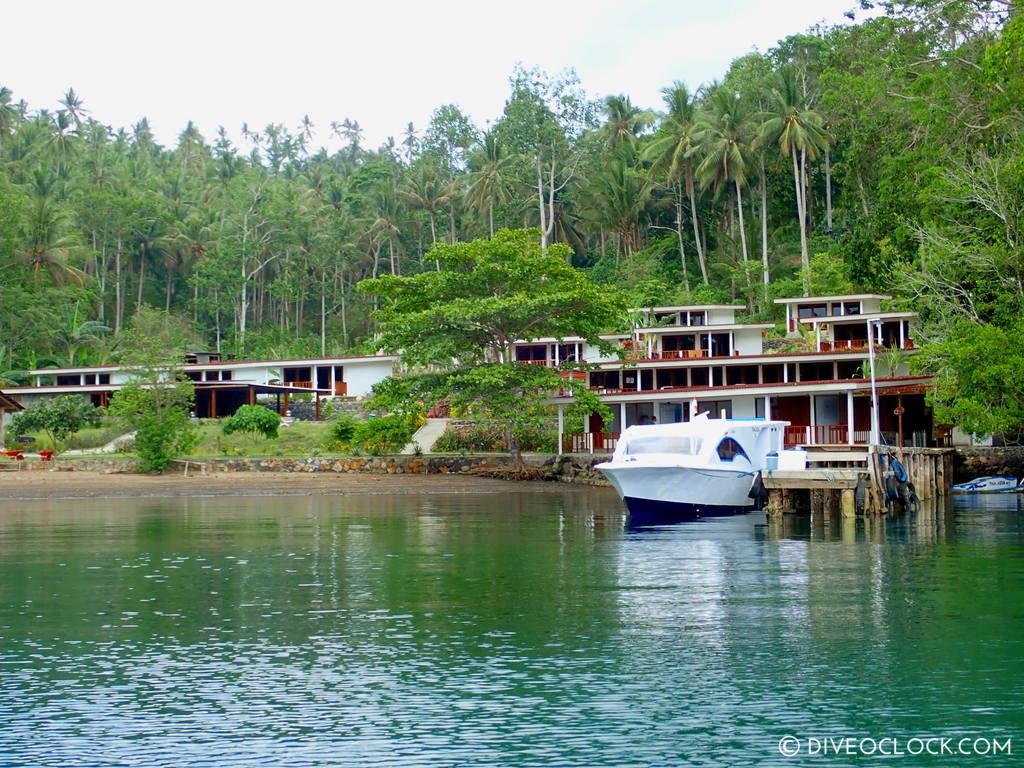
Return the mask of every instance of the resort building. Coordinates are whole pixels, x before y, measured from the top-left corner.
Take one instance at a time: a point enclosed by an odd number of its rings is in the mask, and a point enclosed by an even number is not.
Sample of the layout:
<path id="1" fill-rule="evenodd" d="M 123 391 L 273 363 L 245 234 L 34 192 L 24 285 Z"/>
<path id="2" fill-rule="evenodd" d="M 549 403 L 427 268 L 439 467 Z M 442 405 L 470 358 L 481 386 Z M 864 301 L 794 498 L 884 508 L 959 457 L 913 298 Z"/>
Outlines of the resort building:
<path id="1" fill-rule="evenodd" d="M 179 370 L 196 384 L 196 416 L 214 418 L 231 414 L 242 404 L 255 403 L 258 396 L 273 396 L 275 404 L 282 413 L 288 410 L 289 402 L 297 396 L 314 401 L 317 415 L 322 398 L 339 396 L 362 397 L 368 395 L 373 385 L 392 374 L 398 357 L 394 355 L 251 361 L 222 361 L 216 353 L 196 353 L 189 356 Z M 39 399 L 69 394 L 80 394 L 98 406 L 107 406 L 110 396 L 133 376 L 129 369 L 113 366 L 35 369 L 28 371 L 33 380 L 29 386 L 5 387 L 6 395 L 27 407 Z"/>
<path id="2" fill-rule="evenodd" d="M 878 400 L 880 437 L 889 444 L 928 446 L 949 443 L 949 431 L 935 426 L 924 396 L 931 377 L 910 374 L 908 360 L 918 352 L 909 329 L 915 313 L 881 311 L 882 294 L 777 299 L 786 309 L 787 339 L 766 339 L 771 324 L 738 323 L 736 313 L 742 306 L 718 305 L 655 307 L 633 311 L 633 332 L 604 336 L 621 349 L 622 358 L 605 356 L 579 339 L 542 339 L 516 344 L 516 358 L 524 363 L 560 366 L 571 360 L 588 364 L 564 374 L 586 381 L 613 413 L 611 424 L 593 415 L 582 434 L 569 435 L 559 428 L 563 451 L 609 451 L 623 428 L 640 423 L 686 421 L 692 411 L 734 418 L 761 418 L 787 420 L 786 445 L 851 445 L 869 442 L 873 385 Z M 568 394 L 553 399 L 561 415 L 571 400 Z"/>
<path id="3" fill-rule="evenodd" d="M 0 392 L 0 447 L 5 446 L 5 439 L 7 424 L 14 413 L 24 409 L 21 405 L 10 397 L 2 392 Z"/>

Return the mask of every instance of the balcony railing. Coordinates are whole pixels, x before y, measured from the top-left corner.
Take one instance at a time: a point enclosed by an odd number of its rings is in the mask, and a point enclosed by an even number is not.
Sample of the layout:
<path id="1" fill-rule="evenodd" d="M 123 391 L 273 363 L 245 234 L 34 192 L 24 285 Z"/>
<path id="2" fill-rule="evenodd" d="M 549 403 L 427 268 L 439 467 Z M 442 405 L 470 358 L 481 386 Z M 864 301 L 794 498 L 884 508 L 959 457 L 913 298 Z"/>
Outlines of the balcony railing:
<path id="1" fill-rule="evenodd" d="M 610 453 L 615 450 L 620 432 L 587 432 L 582 434 L 562 435 L 562 450 L 566 453 Z"/>
<path id="2" fill-rule="evenodd" d="M 785 434 L 784 441 L 787 448 L 799 445 L 833 445 L 846 444 L 848 440 L 848 431 L 846 425 L 829 425 L 799 426 L 792 425 L 785 428 Z M 858 433 L 854 432 L 855 442 Z"/>

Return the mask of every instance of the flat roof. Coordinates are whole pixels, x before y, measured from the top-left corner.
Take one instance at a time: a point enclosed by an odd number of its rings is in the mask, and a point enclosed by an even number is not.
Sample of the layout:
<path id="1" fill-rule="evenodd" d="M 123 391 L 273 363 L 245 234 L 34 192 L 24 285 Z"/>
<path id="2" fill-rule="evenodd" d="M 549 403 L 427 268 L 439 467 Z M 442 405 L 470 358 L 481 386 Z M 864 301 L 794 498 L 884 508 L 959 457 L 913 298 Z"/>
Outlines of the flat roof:
<path id="1" fill-rule="evenodd" d="M 321 365 L 339 361 L 357 362 L 362 361 L 393 361 L 399 359 L 399 355 L 365 355 L 361 356 L 330 357 L 281 360 L 236 360 L 201 363 L 179 363 L 177 367 L 190 370 L 242 366 L 278 365 Z M 132 366 L 122 365 L 101 365 L 99 366 L 82 366 L 70 368 L 51 368 L 31 369 L 27 372 L 32 375 L 65 374 L 92 372 L 111 372 L 131 369 Z"/>
<path id="2" fill-rule="evenodd" d="M 878 320 L 901 319 L 912 319 L 917 317 L 919 313 L 908 311 L 899 312 L 870 313 L 843 315 L 835 315 L 805 318 L 799 318 L 799 322 L 803 323 L 818 324 L 822 323 L 843 324 L 854 324 L 860 322 Z"/>
<path id="3" fill-rule="evenodd" d="M 686 311 L 703 310 L 720 309 L 745 310 L 747 305 L 741 304 L 734 304 L 730 305 L 720 304 L 704 304 L 702 305 L 685 305 L 631 308 L 627 311 L 634 312 L 665 312 Z"/>
<path id="4" fill-rule="evenodd" d="M 773 303 L 782 304 L 795 304 L 815 302 L 868 299 L 872 298 L 882 300 L 887 300 L 893 297 L 889 295 L 875 294 L 857 294 L 826 296 L 814 296 L 795 298 L 783 298 L 775 299 Z"/>

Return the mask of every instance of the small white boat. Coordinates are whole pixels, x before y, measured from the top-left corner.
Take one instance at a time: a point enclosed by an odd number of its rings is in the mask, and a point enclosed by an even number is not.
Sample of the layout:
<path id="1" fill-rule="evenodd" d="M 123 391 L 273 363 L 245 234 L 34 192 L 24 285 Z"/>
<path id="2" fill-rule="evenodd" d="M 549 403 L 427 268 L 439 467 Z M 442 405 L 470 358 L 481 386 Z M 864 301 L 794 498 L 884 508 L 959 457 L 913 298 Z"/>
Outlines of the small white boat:
<path id="1" fill-rule="evenodd" d="M 1013 492 L 1024 490 L 1024 484 L 1020 483 L 1015 477 L 1005 476 L 987 476 L 974 479 L 968 482 L 952 485 L 951 490 L 958 493 L 984 493 Z"/>
<path id="2" fill-rule="evenodd" d="M 784 429 L 790 422 L 753 419 L 712 419 L 702 412 L 688 422 L 629 427 L 620 435 L 612 460 L 597 465 L 620 494 L 630 511 L 631 524 L 638 525 L 656 521 L 748 512 L 758 508 L 759 494 L 754 486 L 761 470 L 767 467 L 769 454 L 782 452 Z"/>

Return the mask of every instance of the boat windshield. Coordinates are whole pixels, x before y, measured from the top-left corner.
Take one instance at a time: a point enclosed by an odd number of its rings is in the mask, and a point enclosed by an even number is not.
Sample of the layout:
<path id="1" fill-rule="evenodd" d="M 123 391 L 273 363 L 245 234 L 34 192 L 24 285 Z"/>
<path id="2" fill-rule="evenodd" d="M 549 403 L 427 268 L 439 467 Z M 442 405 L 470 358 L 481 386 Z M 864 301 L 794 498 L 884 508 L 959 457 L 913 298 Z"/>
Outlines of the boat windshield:
<path id="1" fill-rule="evenodd" d="M 700 451 L 702 440 L 693 436 L 651 436 L 637 437 L 630 440 L 626 446 L 625 455 L 664 453 L 675 454 L 697 455 Z"/>

